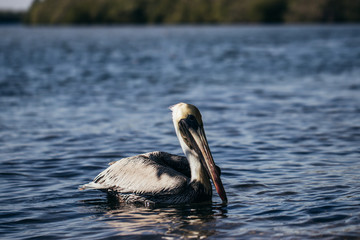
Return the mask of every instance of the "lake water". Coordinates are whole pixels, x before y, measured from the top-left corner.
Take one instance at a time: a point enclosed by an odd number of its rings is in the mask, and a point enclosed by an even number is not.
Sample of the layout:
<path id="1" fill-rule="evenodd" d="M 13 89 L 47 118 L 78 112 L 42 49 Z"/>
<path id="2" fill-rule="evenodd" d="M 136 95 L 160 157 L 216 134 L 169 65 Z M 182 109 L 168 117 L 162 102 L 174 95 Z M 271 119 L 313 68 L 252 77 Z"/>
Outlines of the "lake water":
<path id="1" fill-rule="evenodd" d="M 306 26 L 132 27 L 0 27 L 0 239 L 114 239 L 118 237 L 165 239 L 191 238 L 228 239 L 248 238 L 261 239 L 307 239 L 312 238 L 335 239 L 360 239 L 360 25 L 347 26 Z M 77 186 L 90 181 L 112 161 L 133 155 L 156 150 L 182 154 L 173 128 L 169 106 L 182 101 L 196 105 L 202 113 L 206 133 L 215 161 L 222 168 L 222 179 L 230 202 L 224 206 L 215 192 L 212 204 L 196 204 L 150 209 L 129 206 L 121 207 L 108 201 L 105 193 L 97 191 L 78 191 Z"/>

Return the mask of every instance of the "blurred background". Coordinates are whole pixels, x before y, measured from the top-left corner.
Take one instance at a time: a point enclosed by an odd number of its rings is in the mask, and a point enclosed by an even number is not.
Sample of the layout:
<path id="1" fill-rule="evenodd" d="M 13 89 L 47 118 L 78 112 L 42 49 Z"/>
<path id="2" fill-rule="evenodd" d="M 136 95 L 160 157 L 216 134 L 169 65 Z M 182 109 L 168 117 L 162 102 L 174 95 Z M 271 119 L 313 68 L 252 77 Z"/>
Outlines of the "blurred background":
<path id="1" fill-rule="evenodd" d="M 3 0 L 0 6 L 0 22 L 21 22 L 29 24 L 140 24 L 159 24 L 163 23 L 170 24 L 208 23 L 215 24 L 244 23 L 351 23 L 360 22 L 360 0 L 304 0 L 300 1 L 294 0 L 212 0 L 118 0 L 35 0 L 19 0 L 11 1 Z"/>
<path id="2" fill-rule="evenodd" d="M 207 0 L 38 0 L 34 1 L 0 0 L 0 91 L 0 239 L 133 239 L 150 237 L 158 239 L 360 239 L 360 24 L 360 1 L 356 0 Z M 112 161 L 137 154 L 158 150 L 183 155 L 174 131 L 169 106 L 182 101 L 196 105 L 202 113 L 206 134 L 215 162 L 220 168 L 229 203 L 223 205 L 215 192 L 211 203 L 193 204 L 152 209 L 119 206 L 109 201 L 104 193 L 96 191 L 78 191 L 78 186 L 90 181 Z"/>

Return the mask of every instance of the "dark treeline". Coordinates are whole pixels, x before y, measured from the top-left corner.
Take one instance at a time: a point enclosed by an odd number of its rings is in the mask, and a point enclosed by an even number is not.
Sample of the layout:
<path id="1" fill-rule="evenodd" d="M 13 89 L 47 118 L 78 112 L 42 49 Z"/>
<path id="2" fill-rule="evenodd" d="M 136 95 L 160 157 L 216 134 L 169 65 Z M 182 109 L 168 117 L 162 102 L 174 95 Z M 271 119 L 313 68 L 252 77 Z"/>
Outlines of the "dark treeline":
<path id="1" fill-rule="evenodd" d="M 16 23 L 20 23 L 24 20 L 23 19 L 25 13 L 24 12 L 14 11 L 8 10 L 10 11 L 2 10 L 4 11 L 0 11 L 0 23 L 5 23 L 5 24 L 9 23 L 10 24 Z"/>
<path id="2" fill-rule="evenodd" d="M 31 24 L 129 24 L 127 23 L 151 24 L 216 23 L 307 23 L 360 22 L 360 0 L 35 0 L 25 17 L 25 22 Z"/>

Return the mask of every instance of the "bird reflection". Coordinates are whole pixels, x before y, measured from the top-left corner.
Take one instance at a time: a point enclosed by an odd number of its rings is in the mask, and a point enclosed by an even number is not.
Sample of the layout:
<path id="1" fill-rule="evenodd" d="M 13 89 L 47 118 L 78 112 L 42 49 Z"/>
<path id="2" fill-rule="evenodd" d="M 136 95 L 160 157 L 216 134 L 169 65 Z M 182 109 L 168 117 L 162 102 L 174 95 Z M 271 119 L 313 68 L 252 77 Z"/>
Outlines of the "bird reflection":
<path id="1" fill-rule="evenodd" d="M 98 199 L 84 201 L 82 202 L 91 206 L 91 211 L 100 212 L 105 213 L 105 219 L 101 217 L 108 224 L 117 231 L 117 235 L 127 236 L 134 235 L 161 235 L 166 238 L 192 238 L 203 239 L 217 234 L 216 225 L 217 219 L 227 217 L 227 212 L 224 205 L 214 204 L 210 202 L 208 203 L 179 205 L 162 208 L 152 209 L 119 203 L 108 197 L 106 202 Z"/>

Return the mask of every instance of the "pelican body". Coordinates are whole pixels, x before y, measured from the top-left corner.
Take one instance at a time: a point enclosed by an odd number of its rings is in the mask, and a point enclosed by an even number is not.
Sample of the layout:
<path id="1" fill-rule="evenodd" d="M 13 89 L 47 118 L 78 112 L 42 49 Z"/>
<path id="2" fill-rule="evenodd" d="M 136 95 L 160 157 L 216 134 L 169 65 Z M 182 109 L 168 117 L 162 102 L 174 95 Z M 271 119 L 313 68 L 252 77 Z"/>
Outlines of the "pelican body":
<path id="1" fill-rule="evenodd" d="M 216 190 L 223 202 L 227 202 L 226 194 L 220 178 L 220 168 L 216 166 L 209 148 L 203 127 L 202 118 L 200 112 L 194 105 L 183 103 L 179 103 L 170 107 L 172 113 L 172 117 L 176 133 L 183 151 L 186 157 L 179 156 L 164 152 L 152 152 L 126 158 L 110 163 L 110 166 L 99 174 L 93 181 L 80 187 L 79 190 L 90 189 L 97 189 L 105 191 L 109 194 L 116 197 L 120 202 L 134 204 L 143 204 L 146 206 L 151 206 L 159 204 L 180 204 L 210 201 L 212 196 L 212 189 L 210 178 L 215 186 Z"/>

